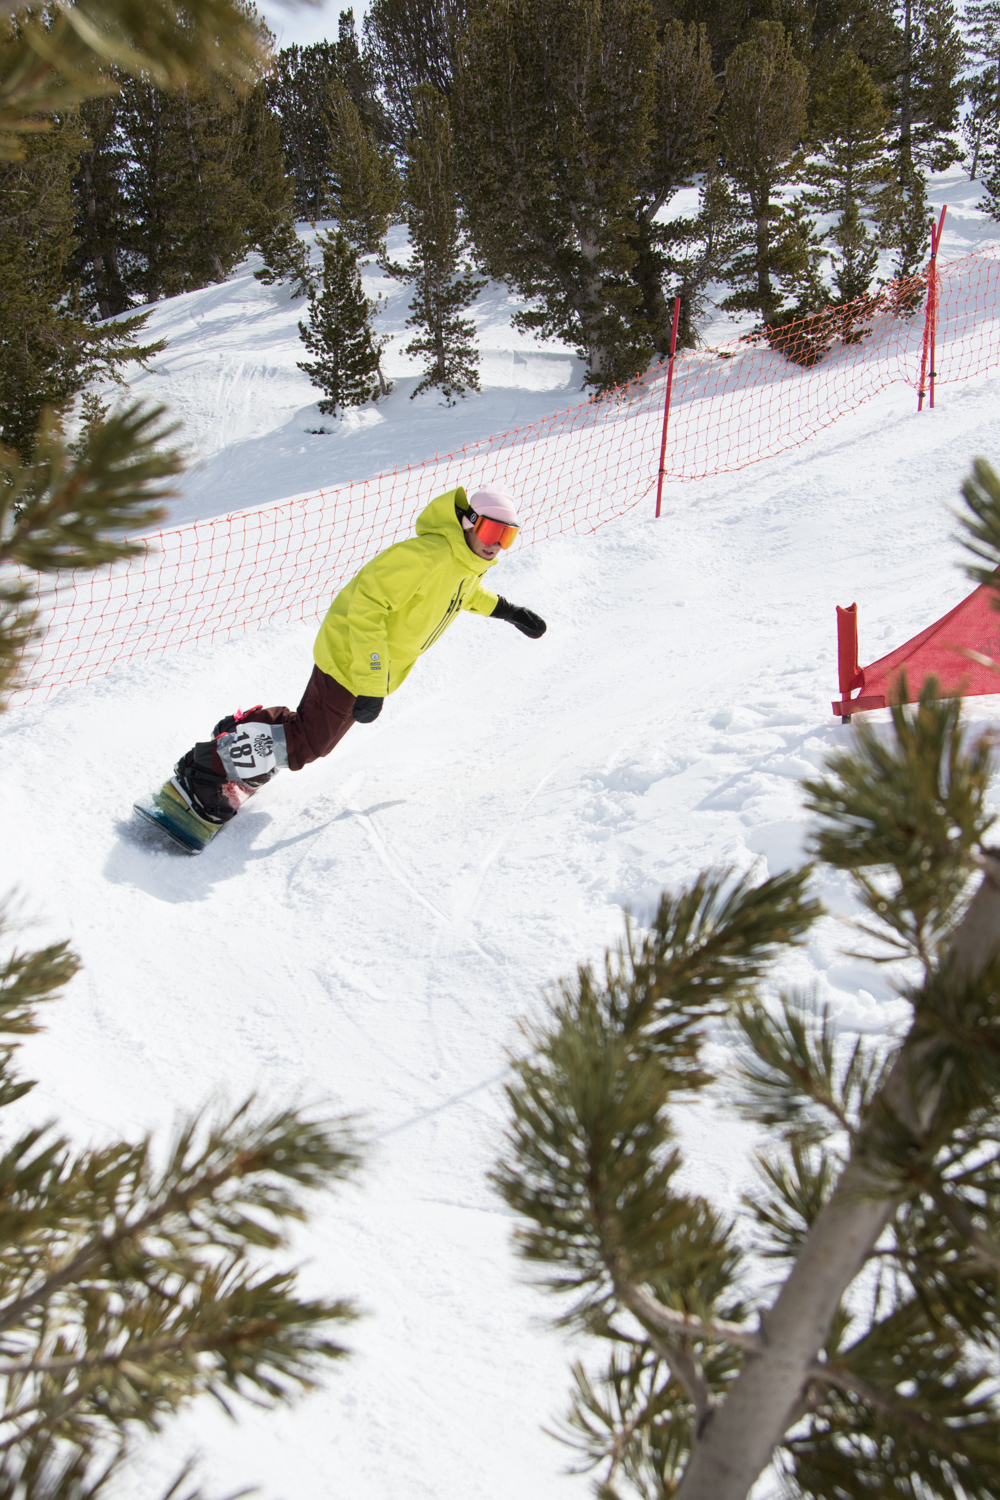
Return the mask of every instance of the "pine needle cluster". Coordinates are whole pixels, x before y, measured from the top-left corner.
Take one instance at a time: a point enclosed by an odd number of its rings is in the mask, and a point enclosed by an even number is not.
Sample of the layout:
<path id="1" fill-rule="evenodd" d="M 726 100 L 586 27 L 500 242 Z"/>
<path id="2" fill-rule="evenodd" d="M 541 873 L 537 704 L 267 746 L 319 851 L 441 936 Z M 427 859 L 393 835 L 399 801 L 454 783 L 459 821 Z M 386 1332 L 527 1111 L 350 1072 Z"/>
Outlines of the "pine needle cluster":
<path id="1" fill-rule="evenodd" d="M 241 0 L 193 0 L 177 5 L 168 0 L 80 0 L 51 14 L 40 8 L 11 21 L 6 6 L 0 20 L 0 161 L 18 158 L 24 136 L 49 129 L 51 117 L 75 109 L 83 100 L 117 92 L 115 70 L 174 90 L 206 75 L 245 86 L 259 74 L 264 52 L 260 27 Z"/>
<path id="2" fill-rule="evenodd" d="M 525 1050 L 511 1067 L 509 1141 L 493 1180 L 519 1220 L 515 1243 L 541 1286 L 567 1304 L 558 1321 L 598 1340 L 608 1352 L 602 1370 L 578 1363 L 569 1414 L 560 1431 L 604 1500 L 743 1500 L 767 1468 L 786 1494 L 816 1500 L 895 1495 L 916 1500 L 992 1500 L 1000 1487 L 1000 1401 L 994 1376 L 1000 1307 L 1000 864 L 990 847 L 992 739 L 963 727 L 960 701 L 938 700 L 931 681 L 914 708 L 893 707 L 890 726 L 860 725 L 804 788 L 815 859 L 850 882 L 859 907 L 859 956 L 887 965 L 912 1014 L 908 1029 L 895 1039 L 845 1038 L 828 1007 L 810 993 L 774 996 L 768 973 L 776 958 L 804 939 L 821 908 L 810 893 L 811 865 L 755 886 L 730 874 L 706 872 L 676 895 L 666 895 L 647 934 L 628 933 L 600 975 L 587 966 L 548 995 L 544 1015 L 525 1026 Z M 769 1134 L 739 1224 L 728 1223 L 705 1197 L 678 1187 L 684 1161 L 676 1134 L 676 1106 L 700 1094 L 703 1108 L 733 1107 Z M 968 542 L 983 576 L 994 583 L 1000 557 L 1000 481 L 981 459 L 966 485 Z M 709 1020 L 738 1039 L 736 1080 L 711 1080 L 701 1059 Z M 760 1266 L 771 1266 L 777 1281 L 762 1289 Z"/>
<path id="3" fill-rule="evenodd" d="M 165 514 L 158 503 L 175 492 L 165 483 L 183 470 L 181 451 L 163 446 L 178 429 L 164 424 L 165 408 L 147 408 L 134 404 L 88 426 L 75 446 L 68 445 L 60 425 L 50 412 L 44 415 L 33 453 L 27 462 L 11 449 L 0 448 L 0 713 L 17 682 L 35 633 L 36 601 L 42 596 L 41 579 L 31 578 L 69 568 L 92 568 L 135 555 L 142 547 L 128 542 L 122 531 L 155 524 Z"/>
<path id="4" fill-rule="evenodd" d="M 510 1144 L 494 1175 L 495 1186 L 523 1222 L 515 1241 L 544 1288 L 572 1299 L 559 1321 L 600 1338 L 610 1348 L 607 1371 L 596 1386 L 579 1366 L 567 1435 L 590 1465 L 604 1465 L 603 1494 L 616 1495 L 621 1482 L 648 1496 L 672 1494 L 697 1427 L 738 1369 L 740 1355 L 721 1330 L 742 1325 L 748 1311 L 740 1284 L 743 1257 L 731 1227 L 702 1196 L 681 1190 L 674 1181 L 682 1163 L 670 1106 L 706 1089 L 712 1080 L 702 1058 L 706 1022 L 745 1002 L 780 948 L 802 940 L 820 909 L 806 891 L 808 871 L 753 884 L 709 871 L 675 896 L 664 894 L 651 929 L 640 939 L 631 929 L 600 975 L 587 966 L 550 996 L 546 1018 L 526 1027 L 527 1055 L 515 1063 L 507 1092 L 511 1113 Z"/>

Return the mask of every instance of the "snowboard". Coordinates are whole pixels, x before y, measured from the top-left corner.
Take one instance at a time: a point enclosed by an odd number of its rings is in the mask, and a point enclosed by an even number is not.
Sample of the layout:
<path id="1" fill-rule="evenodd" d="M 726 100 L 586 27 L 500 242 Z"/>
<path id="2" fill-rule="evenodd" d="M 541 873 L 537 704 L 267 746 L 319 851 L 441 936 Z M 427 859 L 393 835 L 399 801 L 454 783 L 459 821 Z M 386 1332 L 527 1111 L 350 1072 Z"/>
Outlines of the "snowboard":
<path id="1" fill-rule="evenodd" d="M 163 832 L 180 848 L 192 855 L 200 854 L 224 825 L 210 822 L 196 815 L 171 778 L 146 802 L 134 802 L 134 809 L 140 816 Z"/>

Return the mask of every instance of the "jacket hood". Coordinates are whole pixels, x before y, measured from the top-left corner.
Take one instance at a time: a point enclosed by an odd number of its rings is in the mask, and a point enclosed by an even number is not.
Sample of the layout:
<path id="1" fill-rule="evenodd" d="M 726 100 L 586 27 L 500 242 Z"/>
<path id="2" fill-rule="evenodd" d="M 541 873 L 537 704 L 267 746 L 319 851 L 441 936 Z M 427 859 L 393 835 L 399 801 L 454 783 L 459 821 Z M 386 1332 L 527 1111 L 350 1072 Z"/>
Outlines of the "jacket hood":
<path id="1" fill-rule="evenodd" d="M 458 487 L 433 499 L 418 516 L 415 529 L 418 536 L 434 534 L 446 537 L 456 557 L 469 571 L 481 576 L 499 559 L 488 560 L 478 557 L 467 544 L 456 510 L 456 504 L 464 509 L 468 506 L 467 494 L 462 487 Z"/>

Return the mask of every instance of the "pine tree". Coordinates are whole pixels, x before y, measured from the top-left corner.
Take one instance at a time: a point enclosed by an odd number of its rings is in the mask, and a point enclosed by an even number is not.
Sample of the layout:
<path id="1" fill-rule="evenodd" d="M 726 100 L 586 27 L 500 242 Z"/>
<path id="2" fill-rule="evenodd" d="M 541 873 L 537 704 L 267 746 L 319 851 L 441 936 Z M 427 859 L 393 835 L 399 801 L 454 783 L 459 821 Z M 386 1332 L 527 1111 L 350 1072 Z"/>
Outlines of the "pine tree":
<path id="1" fill-rule="evenodd" d="M 631 929 L 600 970 L 585 966 L 551 993 L 508 1080 L 509 1132 L 493 1181 L 519 1221 L 515 1243 L 540 1286 L 563 1302 L 561 1322 L 606 1350 L 603 1371 L 576 1364 L 571 1408 L 562 1433 L 607 1500 L 745 1500 L 758 1480 L 799 1500 L 848 1500 L 891 1495 L 923 1500 L 993 1500 L 1000 1486 L 1000 1397 L 994 1376 L 1000 1259 L 1000 865 L 990 844 L 993 737 L 965 731 L 959 701 L 938 701 L 931 681 L 914 709 L 893 707 L 891 727 L 862 725 L 803 791 L 816 822 L 812 853 L 855 891 L 868 950 L 888 965 L 912 1011 L 907 1033 L 885 1042 L 839 1034 L 827 1006 L 812 995 L 770 996 L 770 963 L 806 938 L 821 909 L 809 893 L 810 865 L 754 884 L 730 871 L 707 871 L 662 900 L 647 933 Z M 738 1224 L 691 1187 L 698 1174 L 676 1131 L 676 1107 L 700 1096 L 703 1110 L 731 1106 L 771 1132 Z M 1000 550 L 1000 479 L 980 460 L 964 489 L 975 576 L 996 587 Z M 732 1070 L 715 1086 L 703 1044 L 723 1027 Z"/>
<path id="2" fill-rule="evenodd" d="M 72 257 L 72 270 L 79 275 L 82 306 L 104 318 L 127 312 L 133 302 L 128 289 L 129 273 L 135 259 L 134 228 L 125 199 L 125 182 L 127 167 L 127 144 L 120 130 L 117 97 L 105 96 L 83 102 L 79 119 L 85 139 L 74 184 L 76 250 Z"/>
<path id="3" fill-rule="evenodd" d="M 44 407 L 58 415 L 66 413 L 76 395 L 97 375 L 116 381 L 118 367 L 132 359 L 145 359 L 163 349 L 163 343 L 141 345 L 137 338 L 149 315 L 140 315 L 100 328 L 90 322 L 73 292 L 72 263 L 74 247 L 71 185 L 84 140 L 68 120 L 54 130 L 25 139 L 22 160 L 0 164 L 0 293 L 4 307 L 5 336 L 0 343 L 0 441 L 29 458 Z"/>
<path id="4" fill-rule="evenodd" d="M 5 336 L 0 347 L 0 440 L 28 455 L 43 405 L 65 409 L 73 393 L 78 322 L 63 307 L 69 289 L 66 266 L 73 248 L 72 215 L 69 186 L 83 140 L 67 122 L 57 130 L 26 142 L 24 160 L 0 166 L 0 293 L 4 308 Z"/>
<path id="5" fill-rule="evenodd" d="M 636 209 L 637 231 L 635 239 L 637 254 L 631 277 L 641 293 L 640 316 L 649 327 L 653 346 L 661 356 L 669 352 L 673 312 L 664 289 L 665 278 L 676 275 L 677 255 L 669 256 L 667 246 L 679 246 L 682 232 L 676 220 L 658 224 L 657 217 L 679 188 L 690 184 L 696 172 L 706 172 L 712 162 L 715 116 L 721 96 L 712 72 L 706 27 L 670 19 L 658 27 L 658 49 L 651 145 L 640 184 Z M 687 275 L 675 282 L 682 300 L 679 340 L 682 346 L 694 343 L 694 301 L 700 296 Z"/>
<path id="6" fill-rule="evenodd" d="M 330 202 L 341 229 L 360 252 L 384 256 L 388 226 L 399 210 L 401 194 L 399 177 L 389 151 L 379 147 L 372 133 L 365 128 L 358 110 L 344 85 L 336 79 L 331 86 L 328 120 L 331 142 L 328 164 L 331 185 Z"/>
<path id="7" fill-rule="evenodd" d="M 1000 3 L 996 0 L 972 0 L 966 11 L 968 59 L 978 68 L 967 86 L 972 107 L 965 122 L 964 132 L 971 149 L 970 176 L 980 176 L 986 189 L 986 197 L 977 205 L 996 219 L 1000 219 Z"/>
<path id="8" fill-rule="evenodd" d="M 850 50 L 864 65 L 879 88 L 885 90 L 891 83 L 900 38 L 897 17 L 896 0 L 834 0 L 828 4 L 809 6 L 811 21 L 808 56 L 803 58 L 809 64 L 811 89 L 814 96 L 827 87 L 829 74 L 837 67 L 846 51 Z"/>
<path id="9" fill-rule="evenodd" d="M 889 96 L 893 127 L 897 134 L 894 152 L 894 185 L 882 215 L 886 243 L 898 247 L 893 271 L 898 278 L 912 276 L 923 264 L 929 243 L 931 222 L 926 200 L 926 168 L 940 170 L 962 156 L 954 136 L 965 88 L 961 78 L 964 50 L 951 0 L 902 0 Z"/>
<path id="10" fill-rule="evenodd" d="M 843 0 L 831 0 L 821 7 L 810 0 L 783 0 L 776 6 L 772 0 L 687 0 L 678 7 L 669 0 L 659 0 L 653 7 L 657 15 L 672 18 L 679 14 L 682 19 L 705 25 L 711 50 L 713 73 L 721 80 L 724 75 L 726 61 L 736 47 L 751 39 L 760 21 L 781 21 L 792 40 L 793 53 L 802 61 L 807 62 L 815 31 L 823 33 L 828 26 L 839 27 L 844 8 Z"/>
<path id="11" fill-rule="evenodd" d="M 417 131 L 410 137 L 404 189 L 411 253 L 409 266 L 392 265 L 393 275 L 412 283 L 411 313 L 406 325 L 420 331 L 405 349 L 410 357 L 426 356 L 426 369 L 410 399 L 430 388 L 440 388 L 448 406 L 454 404 L 453 397 L 479 387 L 474 321 L 461 317 L 462 311 L 471 305 L 486 282 L 476 278 L 467 262 L 463 264 L 463 240 L 459 219 L 459 204 L 453 176 L 450 113 L 447 101 L 428 84 L 420 84 L 412 102 Z"/>
<path id="12" fill-rule="evenodd" d="M 965 49 L 953 0 L 920 0 L 918 11 L 918 37 L 912 82 L 913 134 L 914 160 L 939 172 L 961 158 L 962 152 L 955 138 L 965 91 L 964 79 Z"/>
<path id="13" fill-rule="evenodd" d="M 751 237 L 743 214 L 728 181 L 716 165 L 704 174 L 699 193 L 698 213 L 688 217 L 674 217 L 658 228 L 657 241 L 662 260 L 662 275 L 673 296 L 681 299 L 678 327 L 678 346 L 691 347 L 697 343 L 697 321 L 714 307 L 711 292 L 738 255 L 746 250 Z"/>
<path id="14" fill-rule="evenodd" d="M 970 178 L 975 179 L 979 174 L 980 159 L 984 146 L 988 147 L 991 128 L 996 117 L 997 82 L 991 69 L 975 76 L 967 83 L 967 100 L 970 107 L 962 123 L 962 134 L 968 149 L 967 168 Z"/>
<path id="15" fill-rule="evenodd" d="M 224 280 L 235 264 L 289 212 L 292 188 L 285 176 L 277 122 L 267 107 L 263 83 L 242 97 L 200 84 L 168 95 L 143 82 L 128 80 L 123 86 L 119 117 L 129 156 L 125 193 L 136 252 L 129 288 L 146 302 Z"/>
<path id="16" fill-rule="evenodd" d="M 383 140 L 386 128 L 384 114 L 376 96 L 376 82 L 370 64 L 359 52 L 352 9 L 340 12 L 338 42 L 326 40 L 306 47 L 291 46 L 278 52 L 267 85 L 269 103 L 277 118 L 286 168 L 294 185 L 294 210 L 297 216 L 315 222 L 326 214 L 329 195 L 337 183 L 328 161 L 332 142 L 329 117 L 330 91 L 337 81 L 344 85 L 367 130 Z"/>
<path id="17" fill-rule="evenodd" d="M 254 271 L 255 278 L 268 285 L 286 281 L 290 285 L 293 300 L 301 296 L 314 297 L 316 288 L 314 273 L 308 247 L 298 234 L 290 218 L 282 218 L 257 241 L 263 262 L 262 267 Z"/>
<path id="18" fill-rule="evenodd" d="M 986 190 L 986 196 L 976 205 L 996 220 L 1000 220 L 1000 127 L 994 124 L 985 130 L 980 162 L 980 175 Z"/>
<path id="19" fill-rule="evenodd" d="M 803 197 L 806 205 L 825 215 L 837 214 L 837 221 L 830 233 L 839 253 L 834 258 L 834 281 L 839 302 L 851 301 L 867 293 L 878 264 L 878 238 L 869 231 L 868 223 L 878 221 L 880 200 L 892 172 L 886 137 L 888 113 L 880 92 L 866 67 L 849 48 L 826 77 L 825 86 L 815 100 L 813 120 L 813 151 L 804 174 L 812 190 Z"/>
<path id="20" fill-rule="evenodd" d="M 458 40 L 463 30 L 469 8 L 465 0 L 372 0 L 364 25 L 364 57 L 378 80 L 386 101 L 386 121 L 389 137 L 398 148 L 405 151 L 409 137 L 418 127 L 413 99 L 419 86 L 427 83 L 438 93 L 450 100 Z"/>
<path id="21" fill-rule="evenodd" d="M 896 153 L 892 177 L 880 201 L 878 211 L 882 242 L 896 250 L 893 265 L 894 277 L 902 282 L 911 281 L 924 266 L 933 224 L 927 198 L 927 181 L 921 170 Z M 914 290 L 912 309 L 921 303 L 922 297 Z"/>
<path id="22" fill-rule="evenodd" d="M 328 162 L 330 138 L 325 114 L 330 86 L 337 77 L 336 48 L 334 43 L 323 41 L 307 47 L 291 46 L 278 52 L 267 86 L 270 104 L 278 119 L 286 169 L 294 185 L 294 211 L 297 216 L 315 222 L 324 216 L 329 192 L 332 186 Z"/>
<path id="23" fill-rule="evenodd" d="M 507 281 L 530 305 L 514 319 L 518 326 L 577 345 L 587 365 L 586 382 L 604 390 L 627 380 L 646 367 L 653 353 L 652 332 L 640 310 L 643 293 L 635 283 L 637 204 L 652 146 L 658 51 L 653 18 L 644 0 L 502 0 L 474 12 L 460 46 L 453 100 L 456 121 L 455 146 L 462 204 L 479 263 L 496 279 Z"/>
<path id="24" fill-rule="evenodd" d="M 773 326 L 808 309 L 817 296 L 812 226 L 779 198 L 779 190 L 795 179 L 799 164 L 798 153 L 807 131 L 808 74 L 805 65 L 794 56 L 791 39 L 778 22 L 759 22 L 752 36 L 733 50 L 726 62 L 725 94 L 719 123 L 723 157 L 754 237 L 745 252 L 736 256 L 727 269 L 726 279 L 735 290 L 722 304 L 726 310 L 755 310 L 764 326 Z M 789 308 L 784 298 L 789 294 L 797 296 L 797 305 Z"/>
<path id="25" fill-rule="evenodd" d="M 985 145 L 992 161 L 996 159 L 1000 138 L 1000 0 L 969 0 L 964 13 L 966 56 L 974 71 L 967 83 L 967 94 L 971 107 L 963 126 L 963 133 L 970 150 L 969 174 L 974 179 L 978 174 L 980 153 Z"/>
<path id="26" fill-rule="evenodd" d="M 317 238 L 323 253 L 322 285 L 310 299 L 308 323 L 298 323 L 301 338 L 309 351 L 318 357 L 312 362 L 299 362 L 299 366 L 326 395 L 318 404 L 321 413 L 335 415 L 343 408 L 362 405 L 389 390 L 379 370 L 382 345 L 375 337 L 370 321 L 376 308 L 363 294 L 356 253 L 340 230 Z"/>

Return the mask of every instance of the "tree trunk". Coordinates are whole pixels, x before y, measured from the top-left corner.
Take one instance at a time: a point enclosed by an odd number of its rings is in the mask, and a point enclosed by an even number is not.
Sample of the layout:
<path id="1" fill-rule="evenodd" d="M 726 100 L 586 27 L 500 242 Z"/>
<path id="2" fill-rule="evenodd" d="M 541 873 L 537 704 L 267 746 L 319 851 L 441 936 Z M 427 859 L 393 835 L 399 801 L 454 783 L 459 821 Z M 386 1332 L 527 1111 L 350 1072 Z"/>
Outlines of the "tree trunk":
<path id="1" fill-rule="evenodd" d="M 669 354 L 672 323 L 672 313 L 664 293 L 659 263 L 652 244 L 650 220 L 640 214 L 637 223 L 635 240 L 637 257 L 631 272 L 632 279 L 641 291 L 640 311 L 650 326 L 652 343 L 657 354 L 664 356 Z"/>
<path id="2" fill-rule="evenodd" d="M 761 1320 L 765 1351 L 751 1356 L 722 1404 L 713 1412 L 695 1445 L 675 1500 L 744 1500 L 797 1416 L 797 1407 L 843 1297 L 894 1214 L 900 1200 L 879 1195 L 879 1180 L 866 1161 L 866 1146 L 877 1164 L 880 1155 L 876 1127 L 869 1123 L 862 1130 L 835 1191 L 814 1222 L 800 1254 L 772 1309 Z M 1000 862 L 990 858 L 981 885 L 954 937 L 945 972 L 959 985 L 981 971 L 1000 949 Z M 919 1080 L 925 1080 L 928 1051 L 944 1044 L 914 1039 L 912 1028 L 882 1090 L 882 1098 L 897 1119 L 917 1135 L 925 1132 L 939 1106 L 936 1092 L 918 1094 Z"/>
<path id="3" fill-rule="evenodd" d="M 758 311 L 764 324 L 769 324 L 778 302 L 770 276 L 771 231 L 770 214 L 770 196 L 773 186 L 772 180 L 757 180 L 747 189 L 755 228 L 755 244 Z"/>
<path id="4" fill-rule="evenodd" d="M 600 378 L 606 366 L 606 351 L 594 326 L 593 311 L 601 308 L 601 276 L 597 264 L 601 251 L 600 243 L 594 234 L 580 225 L 580 217 L 574 210 L 573 217 L 577 225 L 578 241 L 584 265 L 580 275 L 577 305 L 579 318 L 584 335 L 588 369 L 591 375 Z"/>

